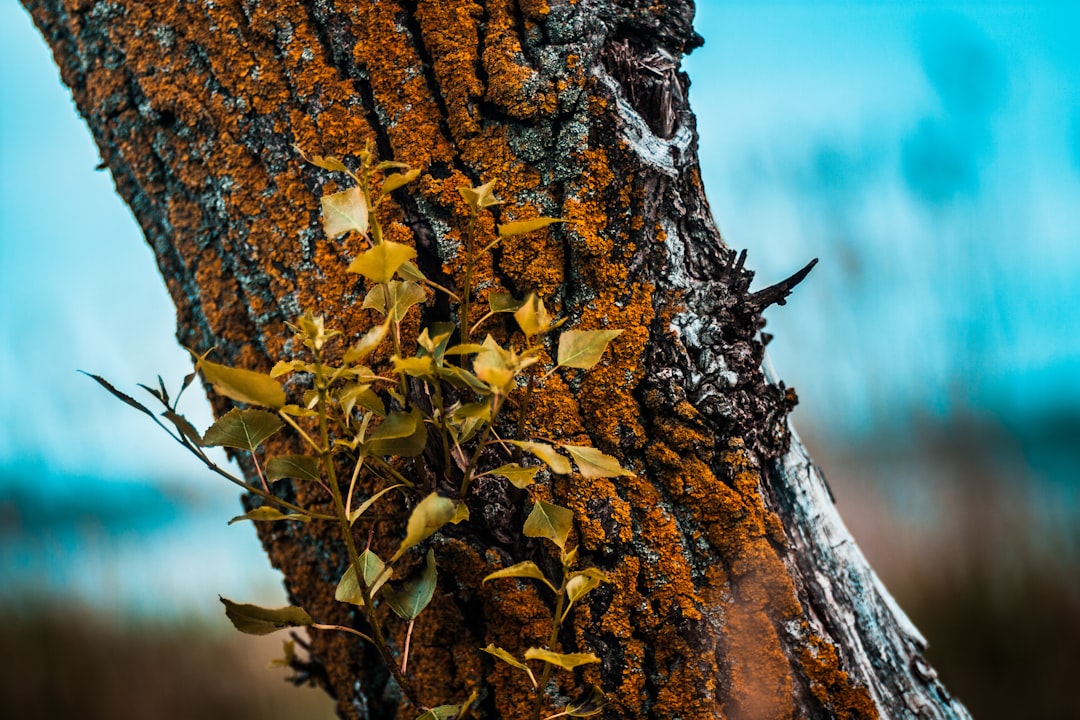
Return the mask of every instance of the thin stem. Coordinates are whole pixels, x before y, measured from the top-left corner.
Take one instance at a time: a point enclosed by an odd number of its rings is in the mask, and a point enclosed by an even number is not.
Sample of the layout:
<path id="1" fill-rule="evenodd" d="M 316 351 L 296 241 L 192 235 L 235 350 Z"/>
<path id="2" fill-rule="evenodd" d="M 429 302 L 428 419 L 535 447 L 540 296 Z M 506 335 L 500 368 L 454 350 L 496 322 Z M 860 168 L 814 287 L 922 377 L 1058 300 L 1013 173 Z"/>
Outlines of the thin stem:
<path id="1" fill-rule="evenodd" d="M 462 314 L 460 320 L 461 343 L 467 343 L 469 339 L 469 319 L 472 273 L 473 257 L 473 247 L 477 216 L 476 211 L 471 209 L 469 222 L 466 237 L 466 262 L 464 284 L 462 295 Z"/>
<path id="2" fill-rule="evenodd" d="M 415 618 L 411 618 L 408 624 L 406 636 L 404 644 L 402 661 L 401 664 L 401 674 L 407 674 L 407 666 L 409 657 L 411 638 L 415 622 Z"/>
<path id="3" fill-rule="evenodd" d="M 531 402 L 535 387 L 536 374 L 530 371 L 525 395 L 522 401 L 517 425 L 516 440 L 521 441 L 524 436 L 524 432 L 527 416 Z M 523 450 L 519 447 L 515 447 L 513 458 L 514 462 L 520 462 Z"/>
<path id="4" fill-rule="evenodd" d="M 496 394 L 492 410 L 492 416 L 490 420 L 486 425 L 482 434 L 478 441 L 476 449 L 469 461 L 464 472 L 460 493 L 462 498 L 466 497 L 472 479 L 471 475 L 475 468 L 480 456 L 486 445 L 488 439 L 491 434 L 498 414 L 501 408 L 504 395 Z"/>
<path id="5" fill-rule="evenodd" d="M 264 490 L 269 494 L 269 487 L 264 474 L 261 468 L 257 457 L 252 450 L 251 455 L 258 476 L 262 484 Z"/>
<path id="6" fill-rule="evenodd" d="M 557 652 L 558 638 L 559 631 L 561 627 L 566 597 L 566 590 L 567 574 L 564 569 L 562 582 L 557 595 L 557 602 L 547 648 L 553 652 Z M 532 720 L 540 720 L 544 690 L 549 682 L 553 665 L 545 663 L 540 682 L 537 687 L 531 716 Z"/>
<path id="7" fill-rule="evenodd" d="M 369 636 L 361 632 L 347 626 L 324 624 L 316 623 L 312 623 L 311 627 L 322 630 L 334 630 L 349 633 L 359 637 L 373 644 L 374 644 L 374 640 Z"/>
<path id="8" fill-rule="evenodd" d="M 327 399 L 327 391 L 320 354 L 316 351 L 314 355 L 316 375 L 315 382 L 319 400 L 318 404 L 319 428 L 323 448 L 321 456 L 332 493 L 340 531 L 348 553 L 352 567 L 361 587 L 366 618 L 373 632 L 372 641 L 383 661 L 403 692 L 415 707 L 423 706 L 412 684 L 400 670 L 391 650 L 388 645 L 380 622 L 375 611 L 374 604 L 369 588 L 363 580 L 364 576 L 363 569 L 352 533 L 337 477 L 330 443 L 326 409 Z"/>

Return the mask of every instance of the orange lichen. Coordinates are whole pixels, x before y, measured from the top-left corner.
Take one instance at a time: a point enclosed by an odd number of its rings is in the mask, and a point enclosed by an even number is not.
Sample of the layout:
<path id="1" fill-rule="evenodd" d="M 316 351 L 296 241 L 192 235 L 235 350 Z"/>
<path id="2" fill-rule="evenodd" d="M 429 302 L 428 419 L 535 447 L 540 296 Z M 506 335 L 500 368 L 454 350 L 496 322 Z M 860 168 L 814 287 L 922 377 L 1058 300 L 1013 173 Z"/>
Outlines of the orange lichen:
<path id="1" fill-rule="evenodd" d="M 842 720 L 863 720 L 876 719 L 878 715 L 877 709 L 867 689 L 853 684 L 849 675 L 840 668 L 840 663 L 836 650 L 833 646 L 817 636 L 810 636 L 805 647 L 799 653 L 800 664 L 810 681 L 810 689 L 816 699 L 830 712 L 830 716 Z"/>

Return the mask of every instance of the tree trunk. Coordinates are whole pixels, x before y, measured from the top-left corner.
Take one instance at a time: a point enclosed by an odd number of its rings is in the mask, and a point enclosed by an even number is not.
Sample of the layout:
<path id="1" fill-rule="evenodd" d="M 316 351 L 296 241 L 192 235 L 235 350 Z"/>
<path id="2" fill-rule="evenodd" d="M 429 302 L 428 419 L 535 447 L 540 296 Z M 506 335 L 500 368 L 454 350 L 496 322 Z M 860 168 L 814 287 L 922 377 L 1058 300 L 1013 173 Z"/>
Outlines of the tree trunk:
<path id="1" fill-rule="evenodd" d="M 922 657 L 925 642 L 879 582 L 840 521 L 826 486 L 786 421 L 796 395 L 762 370 L 761 310 L 784 299 L 799 278 L 753 294 L 743 257 L 724 245 L 709 212 L 698 169 L 696 131 L 679 58 L 698 45 L 691 2 L 492 0 L 143 1 L 23 0 L 46 37 L 118 187 L 152 246 L 177 308 L 179 341 L 200 353 L 214 345 L 225 362 L 264 370 L 291 352 L 285 325 L 306 308 L 324 314 L 352 340 L 370 325 L 356 277 L 343 271 L 360 246 L 327 238 L 320 230 L 318 198 L 333 176 L 301 162 L 297 150 L 348 157 L 370 142 L 381 160 L 397 159 L 426 169 L 416 191 L 382 211 L 389 238 L 416 245 L 420 267 L 449 286 L 462 283 L 459 188 L 495 179 L 504 223 L 533 211 L 569 220 L 567 225 L 507 240 L 478 272 L 479 286 L 540 295 L 577 329 L 626 328 L 606 360 L 592 370 L 550 376 L 534 421 L 547 437 L 591 443 L 637 473 L 629 478 L 586 480 L 574 474 L 529 491 L 574 509 L 580 549 L 613 578 L 574 613 L 560 640 L 564 650 L 593 650 L 603 661 L 578 674 L 611 696 L 604 718 L 968 718 Z M 543 641 L 549 599 L 532 586 L 478 582 L 499 563 L 550 557 L 505 530 L 520 525 L 525 501 L 493 483 L 476 488 L 469 528 L 441 541 L 439 592 L 413 637 L 413 670 L 424 701 L 434 705 L 480 691 L 479 717 L 524 718 L 529 699 L 519 677 L 477 649 L 492 642 L 515 651 Z M 347 561 L 332 527 L 278 523 L 259 526 L 262 540 L 295 602 L 326 622 L 361 623 L 332 594 Z M 313 674 L 336 699 L 342 718 L 414 718 L 374 651 L 346 636 L 315 632 L 311 650 Z M 315 501 L 297 486 L 296 502 Z"/>

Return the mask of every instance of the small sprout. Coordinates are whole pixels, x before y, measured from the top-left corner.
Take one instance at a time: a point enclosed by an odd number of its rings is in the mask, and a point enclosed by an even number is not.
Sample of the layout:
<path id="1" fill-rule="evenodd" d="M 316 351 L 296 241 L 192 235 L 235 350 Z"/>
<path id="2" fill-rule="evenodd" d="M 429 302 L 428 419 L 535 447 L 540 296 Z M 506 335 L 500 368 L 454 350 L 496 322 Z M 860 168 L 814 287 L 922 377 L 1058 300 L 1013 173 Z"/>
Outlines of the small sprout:
<path id="1" fill-rule="evenodd" d="M 495 197 L 492 192 L 495 181 L 489 181 L 489 182 L 474 188 L 469 188 L 463 187 L 459 188 L 459 192 L 469 205 L 475 215 L 481 209 L 499 205 L 503 202 Z"/>

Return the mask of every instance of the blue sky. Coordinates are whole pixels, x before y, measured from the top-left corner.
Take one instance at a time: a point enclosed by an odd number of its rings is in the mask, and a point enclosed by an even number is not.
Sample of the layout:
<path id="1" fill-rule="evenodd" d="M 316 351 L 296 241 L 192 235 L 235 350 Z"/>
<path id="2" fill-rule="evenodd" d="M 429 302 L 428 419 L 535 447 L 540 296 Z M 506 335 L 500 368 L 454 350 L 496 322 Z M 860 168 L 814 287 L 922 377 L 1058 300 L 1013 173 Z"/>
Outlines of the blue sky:
<path id="1" fill-rule="evenodd" d="M 1080 13 L 1065 4 L 925 3 L 703 3 L 697 25 L 707 44 L 688 59 L 707 192 L 728 244 L 747 248 L 762 284 L 779 280 L 816 256 L 822 261 L 786 307 L 770 310 L 771 353 L 781 375 L 803 398 L 795 419 L 841 441 L 972 415 L 1020 426 L 1054 413 L 1080 411 L 1080 151 L 1080 51 L 1074 37 Z M 174 312 L 148 250 L 107 173 L 94 171 L 98 156 L 44 45 L 20 7 L 8 2 L 0 7 L 0 321 L 0 491 L 18 486 L 55 499 L 92 495 L 100 484 L 122 489 L 149 482 L 222 522 L 187 554 L 226 544 L 240 547 L 236 559 L 221 559 L 219 581 L 241 584 L 242 568 L 265 567 L 249 528 L 223 526 L 236 504 L 233 490 L 204 475 L 149 424 L 74 371 L 82 369 L 106 375 L 129 389 L 160 374 L 172 382 L 190 370 L 189 360 L 173 339 Z M 108 592 L 92 568 L 48 582 L 84 586 L 85 597 Z M 141 561 L 149 573 L 156 556 L 179 557 L 195 535 L 180 534 Z M 9 546 L 0 571 L 33 561 L 32 547 L 18 560 Z M 192 402 L 189 412 L 209 423 L 205 403 Z M 130 546 L 105 531 L 102 548 Z M 141 590 L 132 590 L 131 604 L 153 604 Z"/>

